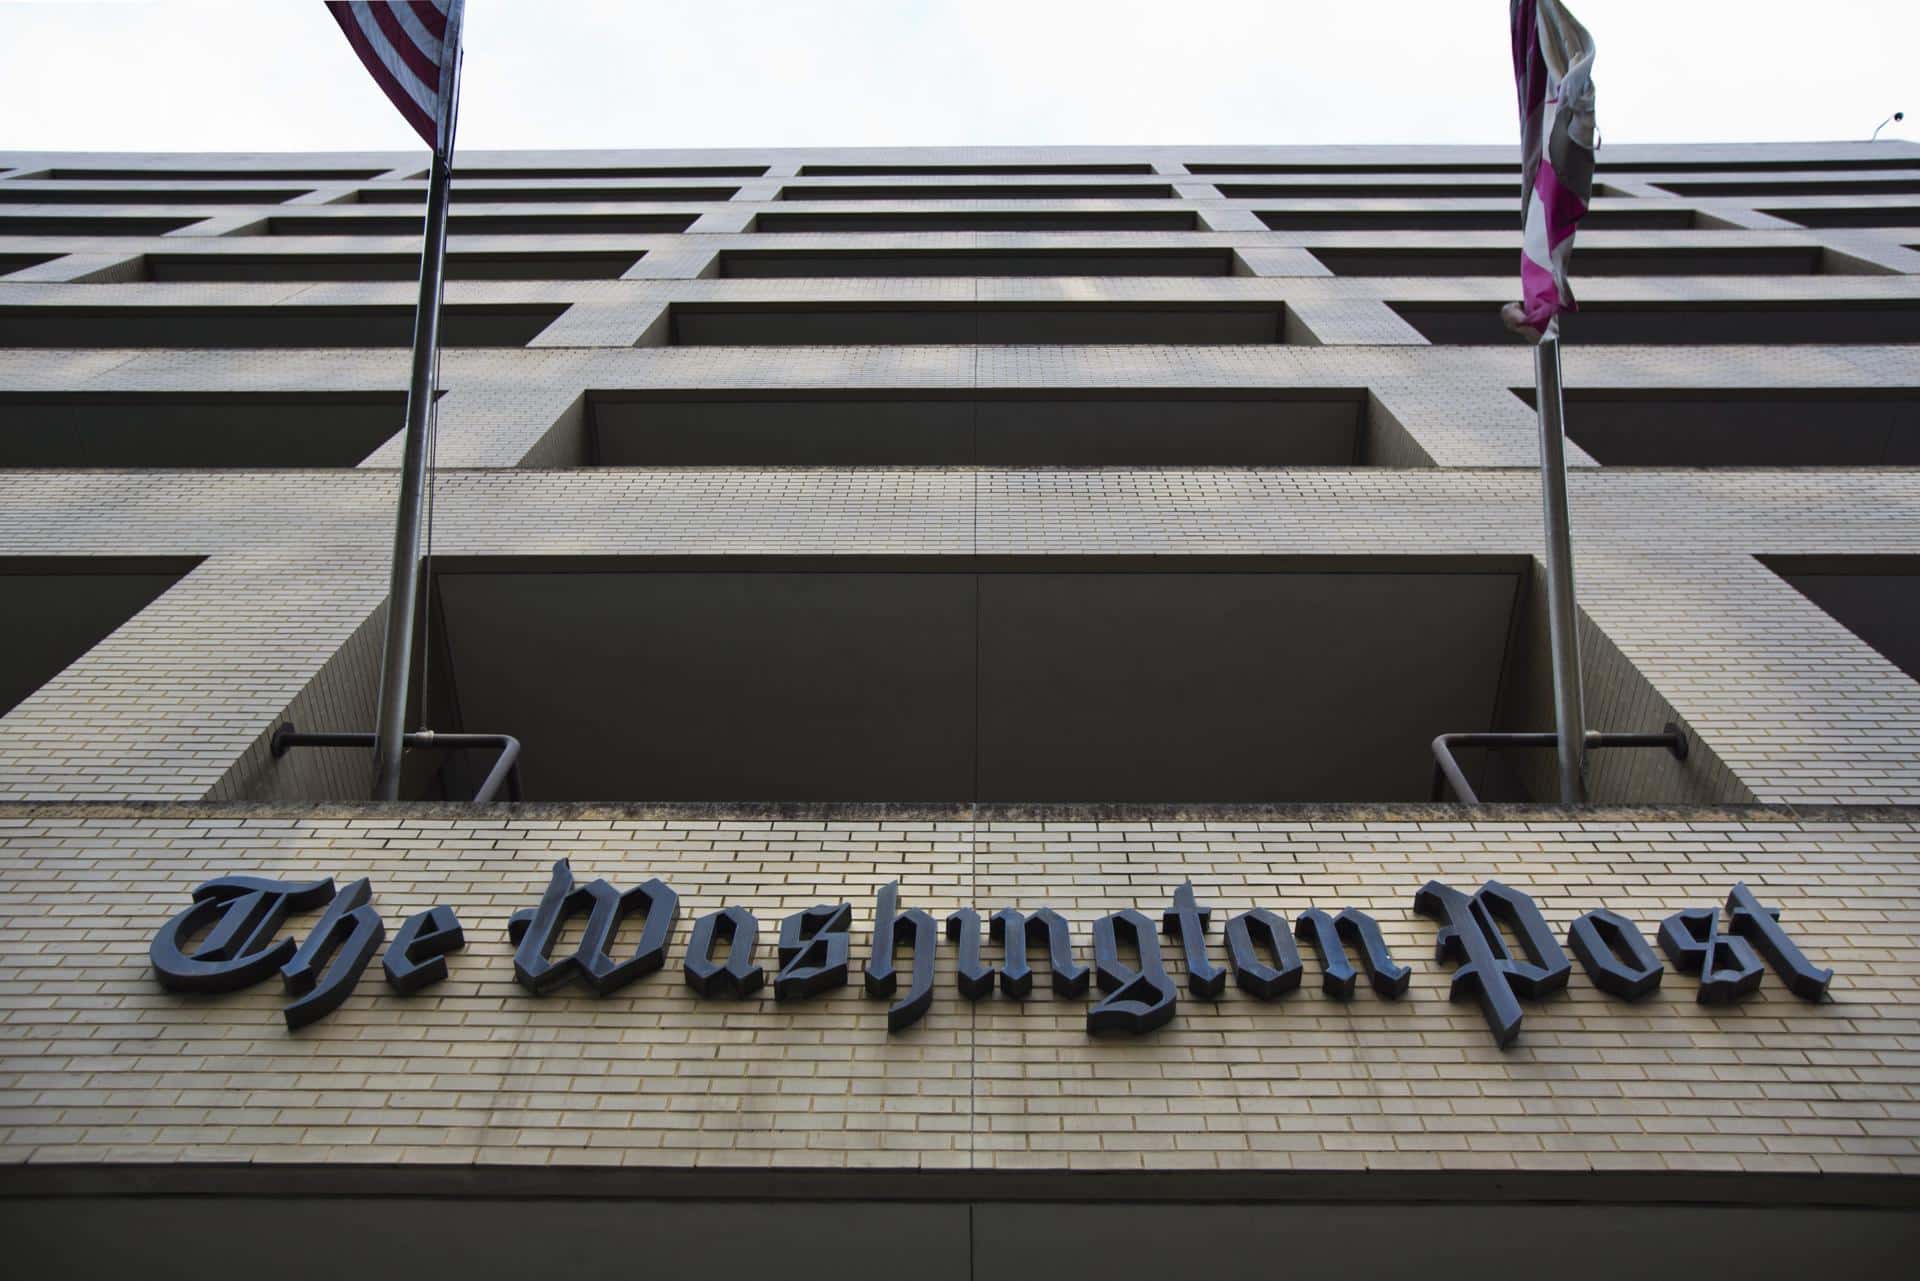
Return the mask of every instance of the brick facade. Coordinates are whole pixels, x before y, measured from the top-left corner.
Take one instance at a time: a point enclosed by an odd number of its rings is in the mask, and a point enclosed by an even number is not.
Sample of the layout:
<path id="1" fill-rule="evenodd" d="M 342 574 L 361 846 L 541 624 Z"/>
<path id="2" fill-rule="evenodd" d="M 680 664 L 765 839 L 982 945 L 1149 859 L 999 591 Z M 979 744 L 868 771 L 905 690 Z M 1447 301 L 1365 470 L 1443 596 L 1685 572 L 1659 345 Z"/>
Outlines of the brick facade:
<path id="1" fill-rule="evenodd" d="M 0 1160 L 22 1166 L 303 1166 L 1115 1172 L 1421 1172 L 1862 1176 L 1920 1174 L 1920 1029 L 1910 956 L 1920 945 L 1920 683 L 1760 559 L 1920 558 L 1920 491 L 1913 466 L 1612 466 L 1569 444 L 1586 686 L 1596 728 L 1686 730 L 1690 757 L 1595 757 L 1595 810 L 1397 805 L 1016 809 L 988 806 L 364 806 L 365 757 L 344 750 L 270 755 L 274 726 L 371 727 L 399 439 L 350 467 L 273 469 L 0 468 L 0 559 L 173 557 L 181 580 L 0 718 Z M 730 199 L 455 202 L 454 255 L 632 252 L 620 279 L 454 279 L 450 307 L 530 309 L 545 319 L 524 344 L 445 352 L 433 552 L 446 558 L 897 557 L 1506 557 L 1536 565 L 1542 548 L 1529 352 L 1443 335 L 1447 303 L 1496 309 L 1511 276 L 1340 274 L 1338 253 L 1514 252 L 1518 232 L 1424 227 L 1301 229 L 1289 217 L 1506 215 L 1506 177 L 1421 169 L 1510 163 L 1508 149 L 1137 149 L 467 154 L 462 171 L 493 188 L 729 187 Z M 1808 397 L 1803 431 L 1829 430 L 1821 396 L 1910 397 L 1919 385 L 1920 231 L 1896 225 L 1913 196 L 1829 192 L 1851 179 L 1920 177 L 1920 146 L 1608 148 L 1573 271 L 1591 315 L 1704 316 L 1697 341 L 1569 345 L 1567 386 L 1624 395 Z M 244 307 L 278 320 L 411 307 L 410 280 L 166 279 L 163 259 L 417 254 L 417 239 L 350 224 L 413 212 L 379 193 L 421 187 L 406 156 L 146 157 L 0 152 L 0 188 L 38 194 L 0 205 L 0 309 L 20 331 Z M 603 395 L 1137 394 L 1177 389 L 1351 393 L 1365 466 L 590 466 L 590 398 Z M 1094 918 L 1130 906 L 1156 918 L 1183 880 L 1217 911 L 1365 908 L 1415 977 L 1404 999 L 1333 1001 L 1309 981 L 1284 1001 L 1182 999 L 1173 1025 L 1139 1041 L 1088 1038 L 1081 999 L 960 1000 L 944 939 L 933 1011 L 901 1035 L 857 988 L 878 885 L 929 912 L 1051 905 L 1074 923 L 1083 964 Z M 1533 893 L 1555 930 L 1604 904 L 1642 927 L 1749 883 L 1835 982 L 1823 1003 L 1794 999 L 1773 975 L 1735 1007 L 1702 1007 L 1682 974 L 1636 1005 L 1603 995 L 1580 973 L 1499 1051 L 1471 1003 L 1453 1005 L 1412 895 L 1431 877 L 1468 888 L 1495 877 Z M 334 1016 L 289 1035 L 277 983 L 218 999 L 163 994 L 147 973 L 146 944 L 199 880 L 228 873 L 371 879 L 389 928 L 435 902 L 456 908 L 470 939 L 446 984 L 414 998 L 388 993 L 374 969 Z M 0 345 L 0 416 L 12 396 L 391 392 L 405 383 L 401 347 L 52 346 Z M 690 317 L 768 312 L 1019 315 L 1059 309 L 1267 309 L 1279 327 L 1268 343 L 698 345 L 675 327 Z M 537 1000 L 513 985 L 506 917 L 534 903 L 556 857 L 625 888 L 657 875 L 683 898 L 667 970 L 604 1000 L 573 988 Z M 780 916 L 843 898 L 854 905 L 853 985 L 804 1003 L 696 1001 L 679 977 L 688 921 L 736 902 L 759 916 L 763 965 Z M 729 254 L 1172 251 L 1225 254 L 1221 275 L 732 277 Z M 785 229 L 845 216 L 1184 216 L 1190 230 Z M 1747 252 L 1793 271 L 1581 275 L 1582 255 Z M 260 181 L 273 202 L 196 204 L 186 168 L 364 170 L 377 178 Z M 460 217 L 679 215 L 685 231 L 462 232 Z M 86 168 L 146 169 L 179 203 L 61 203 Z M 744 167 L 756 176 L 485 179 L 485 168 Z M 910 189 L 1080 184 L 1143 190 L 1094 198 L 910 197 Z M 1065 166 L 1067 173 L 822 176 L 833 166 Z M 1487 183 L 1486 194 L 1348 199 L 1317 187 Z M 107 213 L 175 220 L 175 230 L 136 236 L 73 229 Z M 1805 316 L 1834 341 L 1740 330 L 1750 316 Z M 900 187 L 895 199 L 809 199 L 808 187 Z M 1754 176 L 1821 185 L 1804 196 L 1743 192 Z M 1818 226 L 1835 209 L 1888 226 Z"/>

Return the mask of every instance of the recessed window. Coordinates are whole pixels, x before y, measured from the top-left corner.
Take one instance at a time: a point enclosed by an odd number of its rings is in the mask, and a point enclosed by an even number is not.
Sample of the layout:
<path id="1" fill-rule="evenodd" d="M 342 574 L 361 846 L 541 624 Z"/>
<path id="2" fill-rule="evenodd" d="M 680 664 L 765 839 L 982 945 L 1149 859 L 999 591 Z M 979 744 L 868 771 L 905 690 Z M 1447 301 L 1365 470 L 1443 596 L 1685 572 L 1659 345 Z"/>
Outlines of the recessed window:
<path id="1" fill-rule="evenodd" d="M 0 392 L 0 467 L 19 468 L 207 468 L 352 467 L 363 460 L 403 426 L 405 396 L 401 392 L 213 393 Z"/>
<path id="2" fill-rule="evenodd" d="M 374 178 L 387 171 L 380 169 L 222 169 L 56 168 L 43 175 L 53 180 L 166 182 L 181 181 L 303 181 L 326 182 L 354 181 Z"/>
<path id="3" fill-rule="evenodd" d="M 188 572 L 198 562 L 179 558 L 100 558 L 75 556 L 50 558 L 0 558 L 0 617 L 7 619 L 0 631 L 0 717 L 8 713 L 127 622 Z"/>
<path id="4" fill-rule="evenodd" d="M 201 220 L 196 217 L 156 217 L 93 215 L 57 216 L 0 214 L 0 236 L 41 236 L 138 237 L 163 235 Z"/>
<path id="5" fill-rule="evenodd" d="M 1435 734 L 1496 727 L 1527 565 L 1512 558 L 1271 560 L 1263 558 L 1101 559 L 732 558 L 683 561 L 436 560 L 436 635 L 444 648 L 434 689 L 456 691 L 435 724 L 517 735 L 528 800 L 1152 801 L 1419 800 L 1428 796 Z"/>
<path id="6" fill-rule="evenodd" d="M 966 186 L 863 186 L 829 185 L 782 187 L 777 199 L 787 201 L 1031 200 L 1171 198 L 1175 193 L 1169 184 L 1058 184 L 982 185 Z"/>
<path id="7" fill-rule="evenodd" d="M 1520 176 L 1520 169 L 1509 161 L 1490 162 L 1446 162 L 1286 163 L 1236 162 L 1189 163 L 1185 167 L 1189 173 L 1197 175 L 1232 174 L 1257 174 L 1320 175 L 1398 173 L 1419 174 L 1481 173 L 1510 175 L 1516 183 Z"/>
<path id="8" fill-rule="evenodd" d="M 1750 275 L 1852 274 L 1849 262 L 1815 246 L 1632 248 L 1579 246 L 1572 267 L 1576 274 L 1599 276 Z M 1337 276 L 1518 276 L 1520 251 L 1517 246 L 1510 248 L 1411 247 L 1407 248 L 1336 248 L 1313 246 L 1307 251 Z"/>
<path id="9" fill-rule="evenodd" d="M 1050 466 L 1349 466 L 1370 462 L 1376 433 L 1399 431 L 1397 425 L 1379 420 L 1366 393 L 1358 389 L 1257 390 L 1119 388 L 1050 392 L 1029 390 L 712 392 L 593 392 L 586 397 L 584 430 L 576 463 L 603 466 L 886 466 L 919 465 Z"/>
<path id="10" fill-rule="evenodd" d="M 41 265 L 61 256 L 57 254 L 0 254 L 0 277 Z"/>
<path id="11" fill-rule="evenodd" d="M 279 348 L 410 347 L 415 314 L 412 306 L 135 307 L 0 307 L 0 348 Z M 523 347 L 565 309 L 556 305 L 457 305 L 443 308 L 442 341 L 452 347 Z"/>
<path id="12" fill-rule="evenodd" d="M 1097 164 L 1028 164 L 838 165 L 834 164 L 806 165 L 799 170 L 801 177 L 960 176 L 1028 175 L 1035 176 L 1153 174 L 1151 164 L 1133 163 Z"/>
<path id="13" fill-rule="evenodd" d="M 1217 189 L 1224 197 L 1235 199 L 1280 198 L 1502 198 L 1516 194 L 1507 184 L 1489 181 L 1473 183 L 1452 182 L 1412 183 L 1352 183 L 1218 184 Z"/>
<path id="14" fill-rule="evenodd" d="M 1787 301 L 1762 299 L 1742 302 L 1587 302 L 1560 317 L 1562 330 L 1571 344 L 1636 345 L 1791 344 L 1882 344 L 1920 341 L 1920 300 Z M 1512 343 L 1519 341 L 1503 327 L 1499 306 L 1489 302 L 1455 303 L 1394 303 L 1388 305 L 1432 343 L 1447 345 Z"/>
<path id="15" fill-rule="evenodd" d="M 1920 160 L 1908 156 L 1858 159 L 1748 159 L 1721 161 L 1640 161 L 1613 163 L 1599 162 L 1599 170 L 1610 175 L 1646 175 L 1670 173 L 1757 173 L 1835 171 L 1861 171 L 1920 168 Z"/>
<path id="16" fill-rule="evenodd" d="M 1920 388 L 1587 389 L 1583 388 L 1565 392 L 1566 433 L 1595 459 L 1605 465 L 1693 467 L 1920 466 Z M 1514 393 L 1532 407 L 1532 388 L 1516 388 Z"/>
<path id="17" fill-rule="evenodd" d="M 691 213 L 449 215 L 449 232 L 453 235 L 560 235 L 673 234 L 685 231 L 698 217 Z M 411 216 L 345 216 L 274 216 L 267 221 L 269 234 L 290 236 L 421 235 L 423 218 Z"/>
<path id="18" fill-rule="evenodd" d="M 718 256 L 718 275 L 735 278 L 830 278 L 952 276 L 1220 277 L 1234 275 L 1235 259 L 1231 249 L 1114 249 L 1004 250 L 726 250 Z"/>
<path id="19" fill-rule="evenodd" d="M 1856 227 L 1920 227 L 1920 206 L 1874 206 L 1870 205 L 1836 206 L 1815 208 L 1769 208 L 1760 212 L 1811 228 Z"/>
<path id="20" fill-rule="evenodd" d="M 153 253 L 143 256 L 143 279 L 159 282 L 274 281 L 360 281 L 417 280 L 420 268 L 419 254 L 222 253 L 214 254 Z M 446 261 L 447 279 L 552 280 L 621 278 L 644 254 L 640 250 L 530 253 L 448 253 Z"/>
<path id="21" fill-rule="evenodd" d="M 200 188 L 185 190 L 133 189 L 52 189 L 0 183 L 0 203 L 51 205 L 99 204 L 126 205 L 276 204 L 304 193 L 304 189 L 277 189 L 255 190 L 215 188 Z"/>
<path id="22" fill-rule="evenodd" d="M 1802 196 L 1920 194 L 1920 175 L 1911 178 L 1893 179 L 1857 179 L 1841 181 L 1778 181 L 1658 182 L 1662 189 L 1682 196 L 1749 196 L 1794 195 Z M 1916 167 L 1920 167 L 1920 160 L 1915 160 Z"/>
<path id="23" fill-rule="evenodd" d="M 765 175 L 766 166 L 570 167 L 472 167 L 462 164 L 459 169 L 459 178 L 493 180 L 695 178 L 756 178 Z"/>
<path id="24" fill-rule="evenodd" d="M 1852 556 L 1814 557 L 1764 556 L 1761 562 L 1911 678 L 1920 681 L 1920 558 L 1905 556 Z"/>
<path id="25" fill-rule="evenodd" d="M 939 211 L 819 212 L 764 211 L 755 215 L 755 229 L 764 232 L 852 232 L 894 230 L 919 231 L 1085 231 L 1196 230 L 1199 226 L 1195 212 L 1178 210 L 1154 211 Z"/>
<path id="26" fill-rule="evenodd" d="M 671 343 L 684 346 L 741 345 L 1074 344 L 1245 344 L 1285 342 L 1285 306 L 1277 302 L 1250 303 L 1060 304 L 672 304 L 669 311 Z"/>
<path id="27" fill-rule="evenodd" d="M 477 204 L 583 202 L 608 203 L 660 202 L 709 202 L 730 200 L 739 189 L 732 187 L 536 187 L 491 188 L 466 185 L 456 182 L 452 191 L 453 201 Z M 356 193 L 359 203 L 425 204 L 426 188 L 417 187 L 370 187 Z"/>
<path id="28" fill-rule="evenodd" d="M 1519 230 L 1522 221 L 1517 200 L 1511 209 L 1465 210 L 1437 209 L 1259 210 L 1257 215 L 1269 229 L 1292 231 L 1369 230 Z M 1710 225 L 1700 221 L 1695 211 L 1684 209 L 1649 209 L 1595 210 L 1584 216 L 1581 226 L 1586 229 L 1677 230 L 1702 229 Z"/>

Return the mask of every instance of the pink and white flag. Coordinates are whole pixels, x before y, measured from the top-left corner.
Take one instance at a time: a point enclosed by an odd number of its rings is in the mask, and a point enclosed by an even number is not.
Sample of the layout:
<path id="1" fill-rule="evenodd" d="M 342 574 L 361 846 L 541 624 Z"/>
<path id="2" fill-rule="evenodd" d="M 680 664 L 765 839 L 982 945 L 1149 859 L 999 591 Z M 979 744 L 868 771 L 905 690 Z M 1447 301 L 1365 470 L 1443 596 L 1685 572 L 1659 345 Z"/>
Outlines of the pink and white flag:
<path id="1" fill-rule="evenodd" d="M 376 82 L 421 138 L 443 158 L 451 153 L 455 106 L 454 100 L 464 0 L 327 0 L 327 8 Z"/>
<path id="2" fill-rule="evenodd" d="M 1557 336 L 1557 317 L 1562 310 L 1577 309 L 1566 271 L 1579 221 L 1586 214 L 1593 190 L 1595 135 L 1595 94 L 1590 74 L 1595 52 L 1593 39 L 1558 0 L 1511 0 L 1512 49 L 1521 124 L 1524 234 L 1521 267 L 1523 299 L 1502 309 L 1506 326 L 1536 342 L 1550 332 Z"/>

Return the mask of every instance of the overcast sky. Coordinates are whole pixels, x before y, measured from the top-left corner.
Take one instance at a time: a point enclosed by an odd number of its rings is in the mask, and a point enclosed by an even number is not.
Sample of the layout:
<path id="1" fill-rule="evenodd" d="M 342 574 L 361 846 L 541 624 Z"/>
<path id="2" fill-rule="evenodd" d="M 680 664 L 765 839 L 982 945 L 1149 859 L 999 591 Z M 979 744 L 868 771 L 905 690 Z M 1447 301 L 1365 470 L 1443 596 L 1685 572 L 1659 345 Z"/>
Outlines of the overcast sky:
<path id="1" fill-rule="evenodd" d="M 460 139 L 463 148 L 1046 144 L 1508 143 L 1515 130 L 1504 0 L 559 0 L 470 0 Z M 364 72 L 318 0 L 68 0 L 58 3 L 0 1 L 0 149 L 206 150 L 417 149 L 419 145 Z M 1881 137 L 1918 138 L 1920 0 L 1575 0 L 1574 11 L 1596 34 L 1598 109 L 1605 142 L 1862 139 L 1895 108 L 1911 112 Z"/>

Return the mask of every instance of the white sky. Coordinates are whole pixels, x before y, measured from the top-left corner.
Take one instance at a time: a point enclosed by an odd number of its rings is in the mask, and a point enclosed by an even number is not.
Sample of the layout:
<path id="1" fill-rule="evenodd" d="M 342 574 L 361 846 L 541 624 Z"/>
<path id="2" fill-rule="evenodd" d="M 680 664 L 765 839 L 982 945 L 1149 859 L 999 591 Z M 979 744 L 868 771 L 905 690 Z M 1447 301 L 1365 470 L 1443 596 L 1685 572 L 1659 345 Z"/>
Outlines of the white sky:
<path id="1" fill-rule="evenodd" d="M 1503 0 L 576 0 L 470 0 L 460 139 L 462 148 L 1119 144 L 1508 143 L 1516 130 Z M 418 149 L 418 143 L 367 76 L 318 0 L 69 0 L 53 3 L 0 0 L 0 149 L 183 150 Z M 1896 108 L 1910 116 L 1880 136 L 1920 139 L 1920 0 L 1573 0 L 1598 42 L 1596 81 L 1602 138 L 1608 142 L 1861 139 Z"/>

